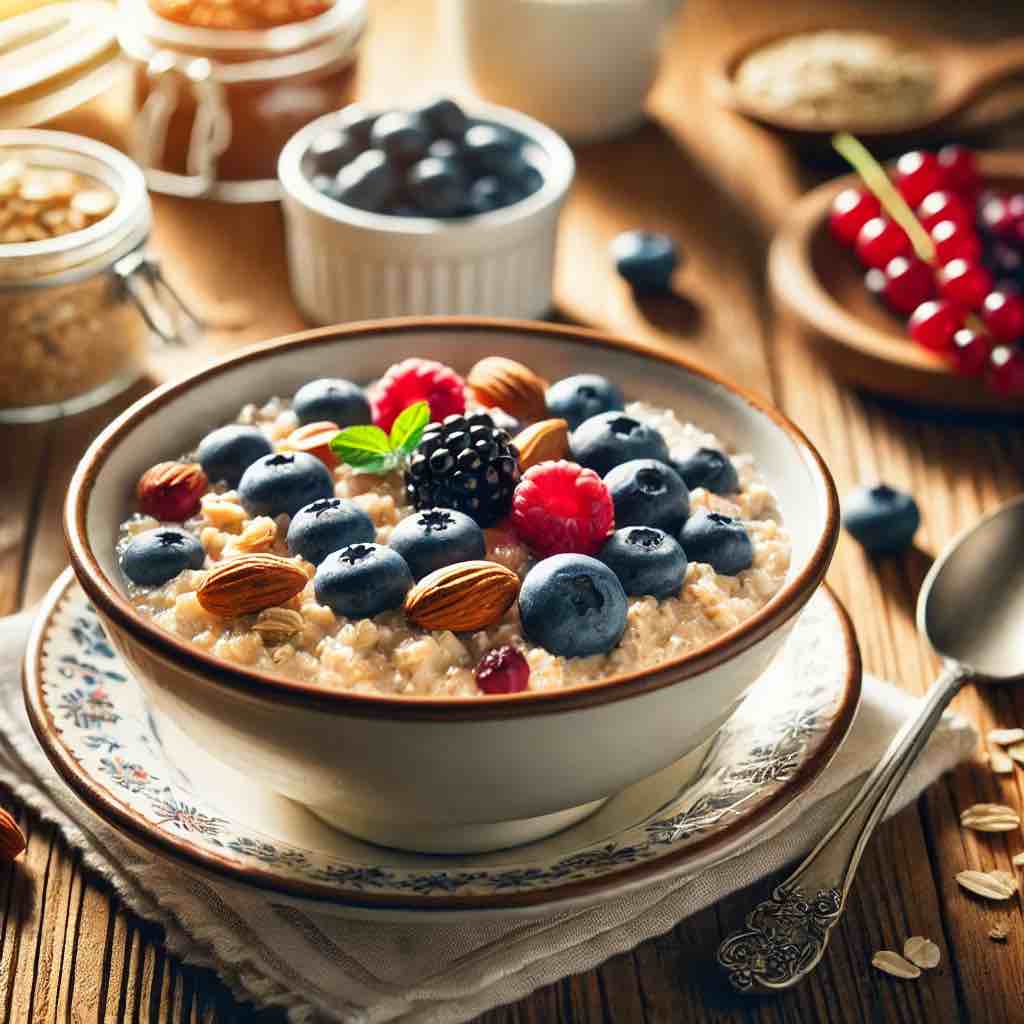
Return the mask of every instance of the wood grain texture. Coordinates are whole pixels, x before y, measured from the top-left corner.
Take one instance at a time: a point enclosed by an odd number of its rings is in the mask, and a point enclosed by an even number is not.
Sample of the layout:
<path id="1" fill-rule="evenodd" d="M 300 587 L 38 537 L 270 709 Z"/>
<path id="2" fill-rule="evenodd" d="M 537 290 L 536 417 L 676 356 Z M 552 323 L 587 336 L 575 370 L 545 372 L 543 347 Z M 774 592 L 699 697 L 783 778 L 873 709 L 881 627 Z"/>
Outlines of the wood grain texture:
<path id="1" fill-rule="evenodd" d="M 651 99 L 652 122 L 625 139 L 580 149 L 578 185 L 565 214 L 556 282 L 559 315 L 677 349 L 776 399 L 821 447 L 842 491 L 878 477 L 913 491 L 925 511 L 916 551 L 899 560 L 874 563 L 844 535 L 829 578 L 854 616 L 868 669 L 920 694 L 936 668 L 913 626 L 913 600 L 932 556 L 955 531 L 1021 488 L 1024 435 L 996 425 L 921 414 L 863 397 L 835 380 L 803 329 L 768 305 L 763 274 L 766 241 L 795 198 L 829 172 L 804 165 L 773 135 L 739 117 L 720 113 L 705 93 L 705 70 L 746 38 L 822 22 L 820 6 L 809 0 L 780 0 L 767 6 L 740 0 L 689 0 L 668 43 L 666 66 Z M 732 896 L 637 949 L 481 1017 L 484 1024 L 669 1024 L 860 1024 L 864 1022 L 1010 1022 L 1022 1019 L 1024 1000 L 1024 925 L 1018 900 L 998 907 L 963 894 L 952 877 L 964 867 L 1011 869 L 1010 857 L 1022 848 L 1021 834 L 989 836 L 959 829 L 958 810 L 981 799 L 1022 805 L 1021 775 L 994 777 L 979 758 L 932 787 L 921 800 L 882 828 L 868 849 L 848 910 L 817 973 L 802 987 L 781 997 L 738 1000 L 712 966 L 716 944 L 771 884 Z M 283 1016 L 236 1003 L 212 974 L 183 966 L 163 951 L 158 930 L 134 918 L 47 826 L 21 813 L 30 844 L 21 864 L 0 871 L 0 1020 L 184 1024 L 281 1023 Z M 232 208 L 156 198 L 155 244 L 170 277 L 219 328 L 187 358 L 155 358 L 153 378 L 182 372 L 236 346 L 301 327 L 287 291 L 277 207 Z M 60 424 L 0 431 L 0 614 L 37 599 L 64 563 L 58 518 L 66 482 L 84 446 L 116 408 L 109 407 Z M 376 0 L 373 29 L 360 74 L 363 95 L 379 103 L 414 100 L 435 91 L 464 92 L 457 69 L 438 46 L 437 8 L 428 0 Z M 881 5 L 838 0 L 827 7 L 832 24 L 933 25 L 950 35 L 976 42 L 1024 31 L 1024 13 L 999 2 Z M 669 230 L 687 250 L 673 297 L 637 305 L 607 264 L 604 247 L 616 231 L 640 225 Z M 900 982 L 870 968 L 871 953 L 916 933 L 934 938 L 943 953 L 941 965 L 917 982 Z M 982 727 L 1024 724 L 1024 690 L 965 691 L 955 705 Z M 1005 945 L 986 938 L 996 921 L 1011 928 Z"/>

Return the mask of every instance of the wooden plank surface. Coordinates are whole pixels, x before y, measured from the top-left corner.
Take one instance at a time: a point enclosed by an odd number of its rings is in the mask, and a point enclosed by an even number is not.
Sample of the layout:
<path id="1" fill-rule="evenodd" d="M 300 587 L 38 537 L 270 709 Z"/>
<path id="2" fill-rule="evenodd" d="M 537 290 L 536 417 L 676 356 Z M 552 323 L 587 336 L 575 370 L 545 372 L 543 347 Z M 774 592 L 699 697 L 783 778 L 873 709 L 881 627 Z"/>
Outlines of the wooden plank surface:
<path id="1" fill-rule="evenodd" d="M 958 422 L 907 412 L 852 392 L 834 379 L 796 325 L 773 317 L 763 283 L 764 242 L 794 196 L 821 176 L 799 164 L 771 134 L 717 110 L 706 95 L 705 70 L 740 40 L 821 19 L 812 0 L 689 0 L 667 46 L 666 67 L 651 100 L 653 121 L 627 138 L 578 150 L 579 178 L 563 224 L 556 282 L 559 315 L 678 349 L 775 398 L 815 440 L 832 468 L 840 490 L 880 477 L 914 492 L 925 511 L 918 549 L 904 559 L 876 564 L 843 537 L 830 578 L 854 617 L 868 669 L 922 693 L 936 665 L 913 629 L 913 603 L 931 556 L 957 529 L 1021 488 L 1024 437 L 1003 425 Z M 570 978 L 482 1018 L 486 1022 L 710 1022 L 792 1024 L 811 1022 L 1012 1022 L 1024 1019 L 1024 933 L 1018 901 L 998 909 L 960 893 L 952 877 L 963 867 L 1003 867 L 1022 846 L 1021 837 L 967 834 L 957 826 L 958 810 L 979 799 L 1021 804 L 1020 776 L 994 778 L 979 760 L 953 773 L 880 831 L 868 850 L 850 906 L 822 965 L 808 984 L 779 998 L 740 1001 L 726 990 L 711 963 L 719 937 L 739 924 L 758 893 L 742 893 L 586 975 Z M 46 827 L 21 814 L 30 842 L 23 865 L 0 871 L 0 1021 L 278 1022 L 282 1015 L 236 1004 L 214 976 L 182 966 L 162 951 L 158 930 L 129 915 Z M 158 198 L 155 244 L 173 281 L 218 322 L 235 321 L 187 358 L 190 367 L 243 343 L 302 327 L 286 289 L 278 209 L 203 206 Z M 66 482 L 83 447 L 126 397 L 115 405 L 62 423 L 0 432 L 0 614 L 37 599 L 64 564 L 58 518 Z M 412 100 L 434 91 L 460 91 L 458 72 L 439 46 L 435 5 L 426 0 L 378 0 L 360 84 L 365 95 L 380 102 Z M 846 0 L 828 5 L 833 23 L 922 24 L 972 41 L 1024 31 L 1024 15 L 999 2 L 883 5 Z M 606 243 L 620 229 L 639 225 L 669 229 L 688 253 L 674 297 L 638 305 L 612 273 L 604 256 Z M 933 937 L 944 953 L 941 966 L 916 983 L 898 982 L 869 968 L 871 953 L 915 933 Z M 966 690 L 955 706 L 985 728 L 1024 723 L 1024 692 Z M 993 944 L 986 932 L 998 920 L 1011 927 L 1007 944 Z M 156 377 L 186 368 L 178 358 L 153 362 Z"/>

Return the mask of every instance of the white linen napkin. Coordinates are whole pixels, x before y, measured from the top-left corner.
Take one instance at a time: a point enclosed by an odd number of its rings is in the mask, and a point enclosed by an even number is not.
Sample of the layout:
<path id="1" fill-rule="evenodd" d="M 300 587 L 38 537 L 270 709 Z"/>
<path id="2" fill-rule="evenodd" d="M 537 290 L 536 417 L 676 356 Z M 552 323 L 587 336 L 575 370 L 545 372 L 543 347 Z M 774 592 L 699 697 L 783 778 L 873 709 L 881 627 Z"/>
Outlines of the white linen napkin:
<path id="1" fill-rule="evenodd" d="M 324 1020 L 356 1024 L 456 1024 L 570 974 L 588 970 L 610 957 L 671 929 L 681 920 L 793 861 L 824 833 L 901 724 L 915 709 L 918 701 L 889 685 L 867 676 L 860 709 L 848 739 L 822 777 L 777 819 L 766 841 L 695 877 L 662 880 L 587 909 L 563 912 L 543 919 L 406 924 L 353 921 L 326 914 L 317 904 L 194 875 L 128 841 L 79 802 L 51 768 L 29 727 L 21 698 L 20 661 L 32 615 L 27 612 L 0 621 L 0 781 L 47 820 L 56 823 L 87 864 L 111 883 L 134 912 L 165 927 L 168 947 L 188 962 L 213 968 L 242 1000 L 285 1007 L 295 1024 Z M 979 737 L 970 722 L 948 712 L 899 792 L 889 813 L 905 807 L 930 783 L 972 752 Z"/>

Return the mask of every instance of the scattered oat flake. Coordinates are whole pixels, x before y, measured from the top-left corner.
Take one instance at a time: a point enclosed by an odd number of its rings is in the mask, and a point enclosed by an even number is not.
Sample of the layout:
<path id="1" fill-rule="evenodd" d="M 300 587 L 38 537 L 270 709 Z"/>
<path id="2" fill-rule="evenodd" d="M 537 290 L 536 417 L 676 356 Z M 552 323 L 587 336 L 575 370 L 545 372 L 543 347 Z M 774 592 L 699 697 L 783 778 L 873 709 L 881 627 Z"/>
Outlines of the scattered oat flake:
<path id="1" fill-rule="evenodd" d="M 980 803 L 967 808 L 961 813 L 960 822 L 962 826 L 978 831 L 987 832 L 1001 832 L 1012 831 L 1020 826 L 1020 817 L 1017 811 L 1007 805 Z"/>
<path id="2" fill-rule="evenodd" d="M 1001 746 L 1009 746 L 1024 741 L 1024 729 L 1020 728 L 998 728 L 988 731 L 987 738 L 989 743 Z"/>
<path id="3" fill-rule="evenodd" d="M 930 940 L 921 936 L 912 936 L 905 941 L 903 951 L 905 958 L 918 967 L 924 969 L 933 969 L 940 963 L 941 955 L 938 946 Z"/>
<path id="4" fill-rule="evenodd" d="M 912 979 L 920 977 L 921 969 L 897 953 L 889 950 L 880 950 L 873 955 L 872 966 L 890 975 L 904 979 Z"/>
<path id="5" fill-rule="evenodd" d="M 1024 763 L 1024 742 L 1020 742 L 1009 746 L 1006 751 L 1009 756 L 1020 763 Z"/>
<path id="6" fill-rule="evenodd" d="M 988 933 L 989 938 L 997 942 L 1005 942 L 1009 933 L 1009 927 L 1005 924 L 1001 923 L 992 927 Z"/>
<path id="7" fill-rule="evenodd" d="M 1012 758 L 1002 750 L 996 749 L 990 753 L 990 766 L 992 771 L 997 774 L 1012 774 L 1014 769 L 1014 762 Z"/>
<path id="8" fill-rule="evenodd" d="M 956 880 L 961 887 L 977 895 L 994 900 L 1005 900 L 1011 898 L 1017 889 L 1016 879 L 1002 871 L 985 872 L 977 870 L 969 869 L 959 872 L 956 876 Z"/>

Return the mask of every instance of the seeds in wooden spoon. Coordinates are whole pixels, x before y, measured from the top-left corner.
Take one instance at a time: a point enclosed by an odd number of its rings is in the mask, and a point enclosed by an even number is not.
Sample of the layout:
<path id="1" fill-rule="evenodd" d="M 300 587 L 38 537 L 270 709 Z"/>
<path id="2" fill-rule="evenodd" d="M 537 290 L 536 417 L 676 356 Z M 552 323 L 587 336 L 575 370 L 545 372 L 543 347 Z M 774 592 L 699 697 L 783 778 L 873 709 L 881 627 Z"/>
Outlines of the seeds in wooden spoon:
<path id="1" fill-rule="evenodd" d="M 931 969 L 937 966 L 941 958 L 940 950 L 936 944 L 930 940 L 921 936 L 912 936 L 905 941 L 903 951 L 905 958 L 913 964 L 922 969 Z"/>
<path id="2" fill-rule="evenodd" d="M 1020 728 L 997 728 L 989 731 L 987 735 L 987 739 L 989 743 L 1001 746 L 1009 746 L 1017 743 L 1024 742 L 1024 729 Z"/>
<path id="3" fill-rule="evenodd" d="M 1000 871 L 985 872 L 970 869 L 959 872 L 956 876 L 956 881 L 966 890 L 983 897 L 995 900 L 1005 900 L 1011 898 L 1017 890 L 1017 881 L 1006 872 Z"/>
<path id="4" fill-rule="evenodd" d="M 973 805 L 962 812 L 960 818 L 961 826 L 984 832 L 1006 832 L 1014 830 L 1020 826 L 1020 816 L 1013 808 L 1003 805 L 982 803 Z"/>
<path id="5" fill-rule="evenodd" d="M 991 769 L 995 774 L 1012 774 L 1014 769 L 1014 763 L 1012 758 L 1001 749 L 993 749 L 990 754 L 989 761 Z"/>
<path id="6" fill-rule="evenodd" d="M 904 979 L 915 979 L 921 976 L 921 969 L 897 953 L 889 950 L 880 950 L 873 955 L 872 964 L 875 968 L 896 977 Z"/>

